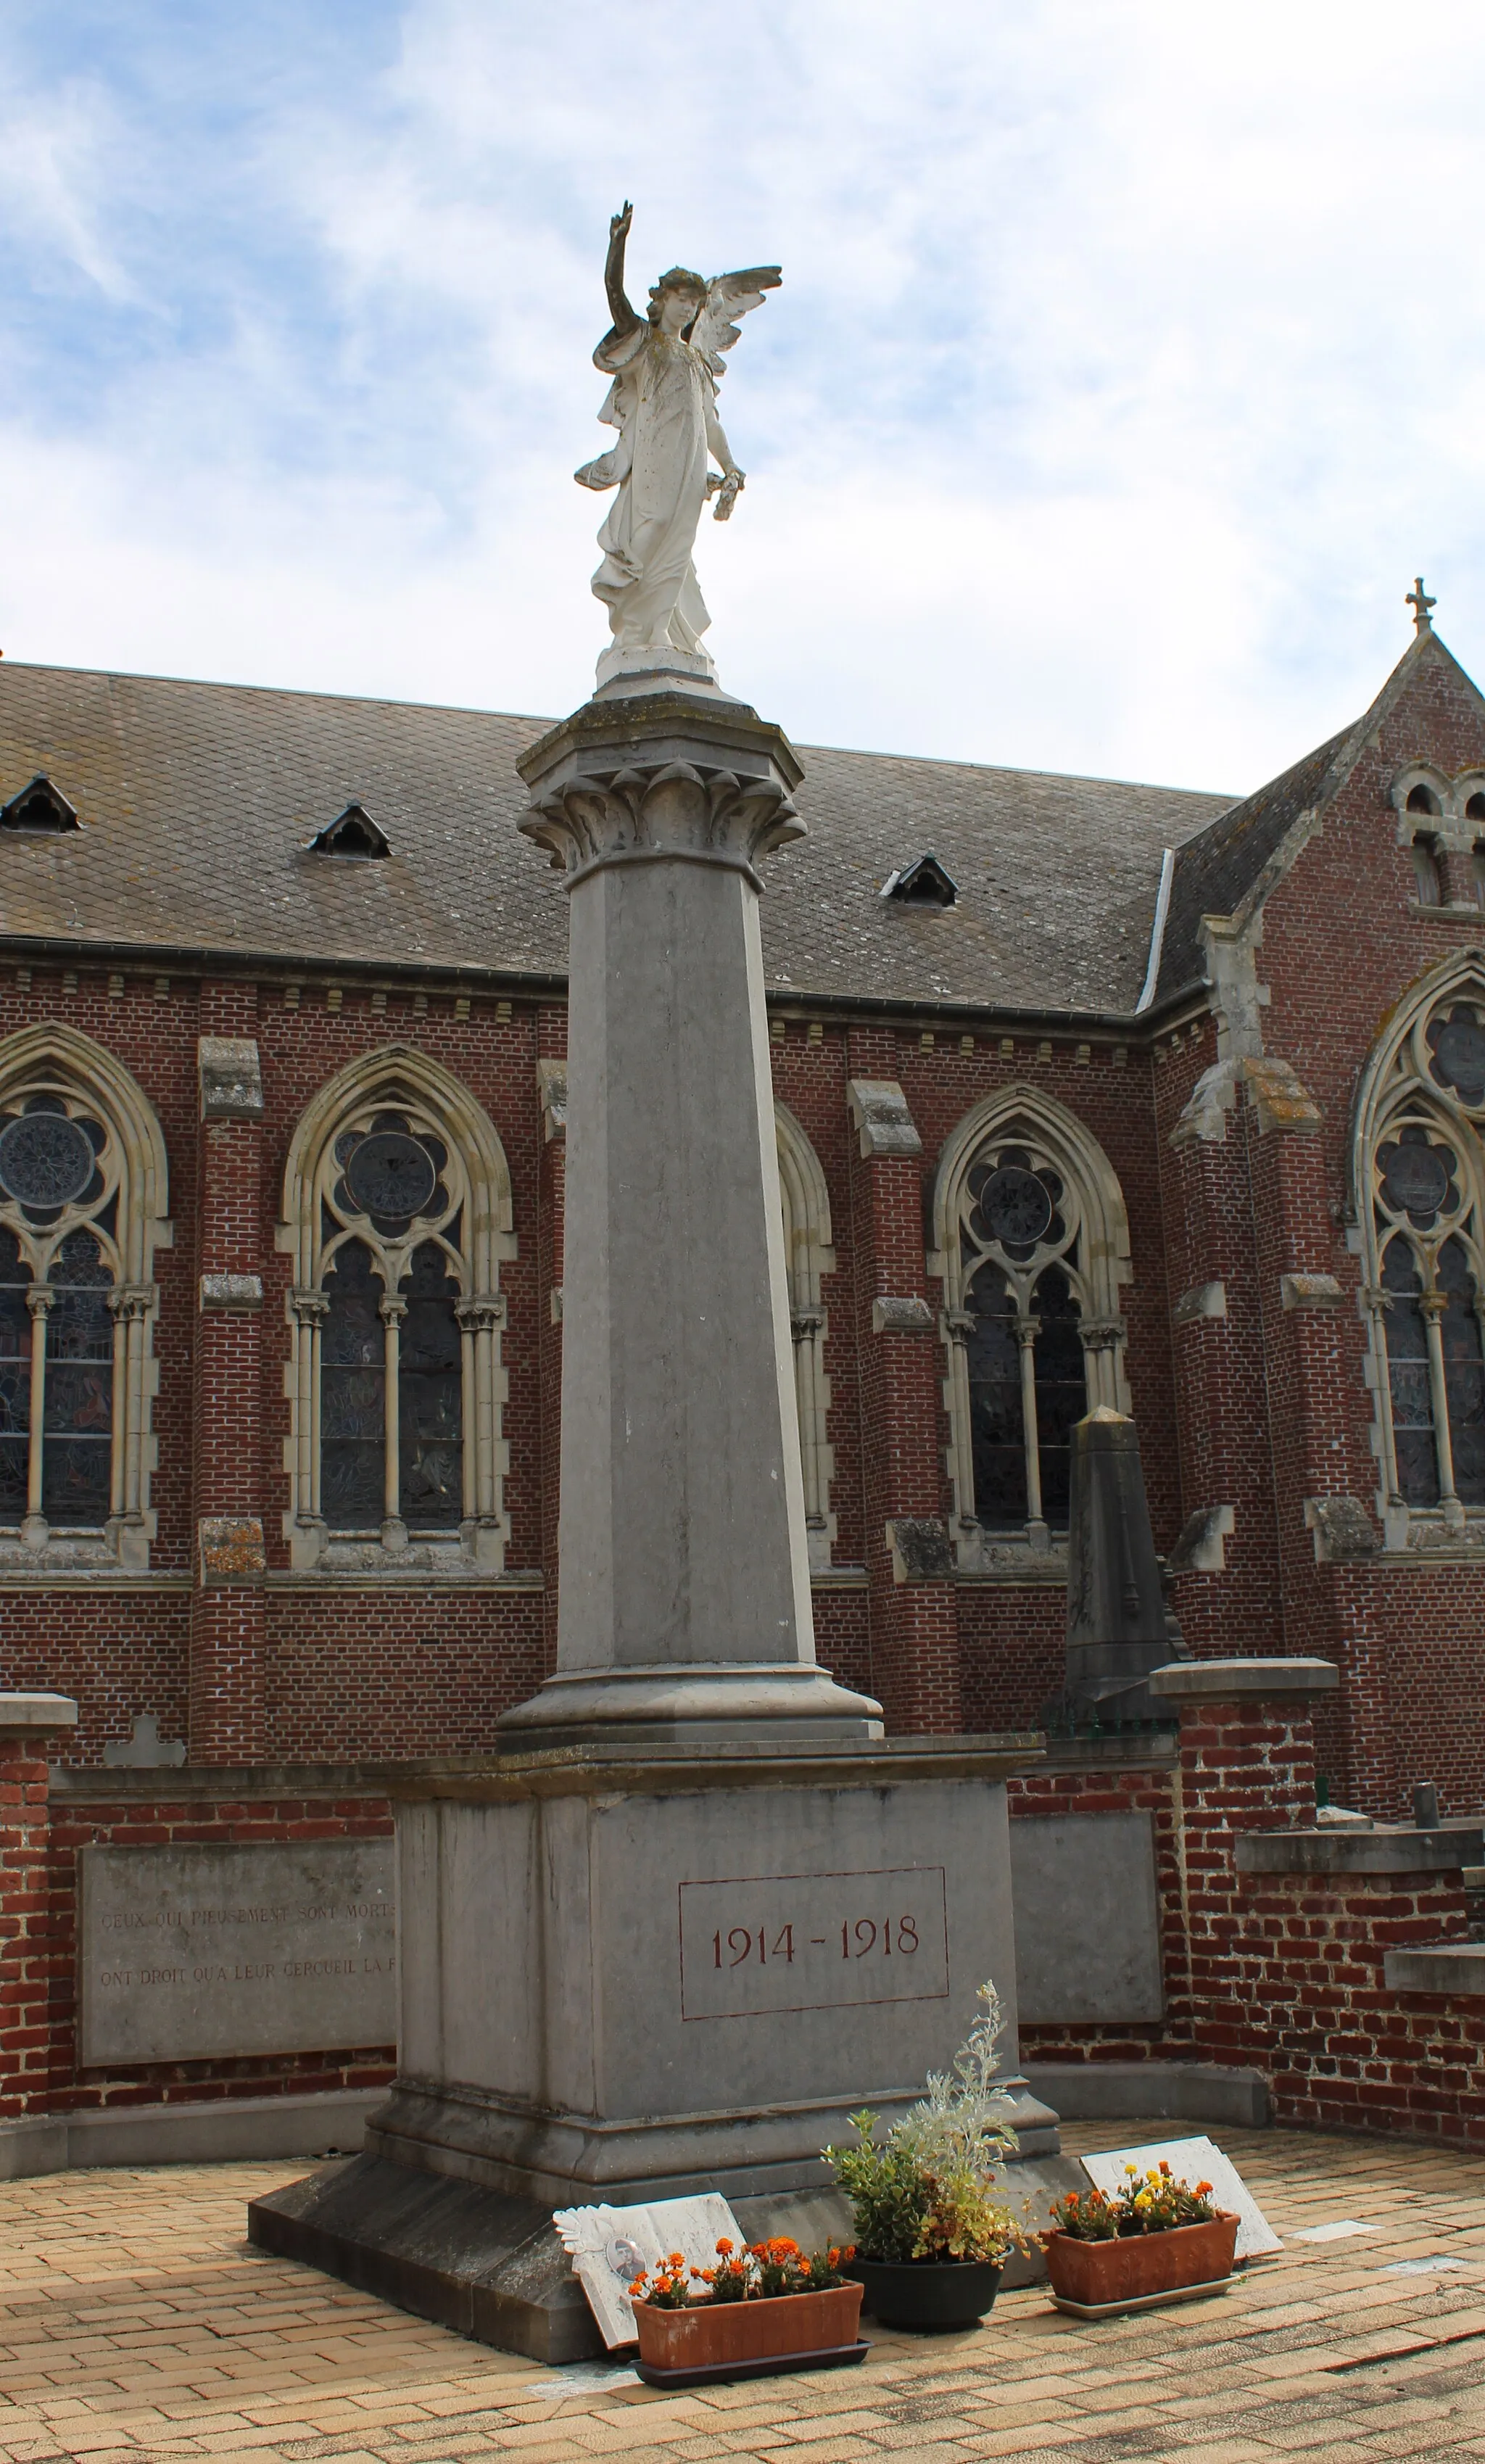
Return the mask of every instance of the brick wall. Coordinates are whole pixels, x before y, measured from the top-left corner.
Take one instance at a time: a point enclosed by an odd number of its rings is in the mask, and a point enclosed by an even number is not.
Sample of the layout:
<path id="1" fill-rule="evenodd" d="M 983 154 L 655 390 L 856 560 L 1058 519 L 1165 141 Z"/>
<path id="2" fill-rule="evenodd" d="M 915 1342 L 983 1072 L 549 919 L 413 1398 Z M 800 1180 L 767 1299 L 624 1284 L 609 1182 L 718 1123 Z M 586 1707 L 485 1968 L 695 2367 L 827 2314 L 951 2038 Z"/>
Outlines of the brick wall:
<path id="1" fill-rule="evenodd" d="M 201 1757 L 399 1754 L 484 1749 L 500 1708 L 529 1691 L 556 1651 L 563 1146 L 544 1138 L 535 1065 L 564 1050 L 565 1013 L 546 992 L 374 980 L 352 969 L 208 970 L 184 953 L 172 970 L 35 967 L 13 951 L 0 967 L 0 1029 L 62 1019 L 104 1044 L 134 1073 L 162 1119 L 170 1161 L 174 1245 L 158 1252 L 156 1542 L 149 1574 L 112 1585 L 1 1576 L 0 1678 L 75 1693 L 83 1710 L 74 1753 L 92 1761 L 145 1709 Z M 1009 1084 L 1034 1085 L 1068 1107 L 1113 1161 L 1129 1213 L 1128 1370 L 1157 1545 L 1168 1550 L 1196 1510 L 1233 1507 L 1224 1570 L 1182 1573 L 1176 1601 L 1190 1642 L 1202 1655 L 1320 1649 L 1343 1669 L 1343 1695 L 1320 1720 L 1320 1759 L 1335 1796 L 1396 1816 L 1416 1779 L 1433 1778 L 1452 1815 L 1485 1807 L 1485 1563 L 1317 1565 L 1304 1500 L 1319 1493 L 1372 1500 L 1377 1485 L 1356 1257 L 1347 1238 L 1349 1126 L 1359 1072 L 1398 996 L 1438 954 L 1485 938 L 1485 923 L 1417 911 L 1387 789 L 1400 762 L 1426 755 L 1450 771 L 1485 759 L 1485 711 L 1443 660 L 1415 667 L 1343 792 L 1267 900 L 1257 955 L 1264 1049 L 1292 1063 L 1320 1113 L 1308 1133 L 1268 1131 L 1240 1098 L 1220 1139 L 1171 1141 L 1193 1089 L 1219 1057 L 1218 1022 L 1199 990 L 1178 1011 L 1129 1023 L 841 1016 L 796 997 L 775 1004 L 775 1083 L 815 1145 L 829 1190 L 837 1267 L 825 1286 L 836 1565 L 865 1572 L 865 1591 L 817 1591 L 821 1657 L 882 1697 L 897 1730 L 1024 1727 L 1060 1680 L 1063 1597 L 1059 1586 L 965 1579 L 896 1584 L 884 1526 L 896 1516 L 949 1516 L 944 1350 L 937 1336 L 872 1333 L 873 1295 L 943 1297 L 928 1275 L 924 1218 L 943 1145 L 972 1105 Z M 493 1120 L 509 1161 L 518 1255 L 505 1265 L 509 1567 L 545 1589 L 288 1583 L 284 1302 L 294 1266 L 275 1240 L 288 1143 L 309 1099 L 348 1061 L 391 1043 L 414 1045 L 459 1077 Z M 256 1036 L 267 1105 L 261 1122 L 199 1122 L 195 1045 L 202 1031 Z M 271 1580 L 204 1591 L 192 1551 L 196 1518 L 213 1510 L 261 1517 Z M 849 1079 L 896 1079 L 924 1141 L 921 1157 L 862 1159 L 846 1110 Z M 259 1316 L 203 1318 L 195 1300 L 203 1270 L 259 1273 L 266 1297 Z M 1336 1277 L 1343 1303 L 1326 1315 L 1283 1310 L 1278 1278 L 1294 1271 Z M 1172 1324 L 1171 1306 L 1202 1283 L 1222 1284 L 1227 1313 Z"/>
<path id="2" fill-rule="evenodd" d="M 391 1837 L 393 1826 L 389 1800 L 345 1779 L 346 1794 L 231 1793 L 234 1774 L 224 1774 L 225 1793 L 171 1793 L 164 1773 L 157 1793 L 135 1787 L 113 1802 L 104 1794 L 49 1793 L 49 1770 L 40 1746 L 0 1737 L 0 2115 L 190 2102 L 383 2085 L 395 2070 L 395 2048 L 388 2046 L 84 2069 L 76 2058 L 76 1925 L 80 1850 L 91 1845 L 121 1847 L 287 1843 Z"/>

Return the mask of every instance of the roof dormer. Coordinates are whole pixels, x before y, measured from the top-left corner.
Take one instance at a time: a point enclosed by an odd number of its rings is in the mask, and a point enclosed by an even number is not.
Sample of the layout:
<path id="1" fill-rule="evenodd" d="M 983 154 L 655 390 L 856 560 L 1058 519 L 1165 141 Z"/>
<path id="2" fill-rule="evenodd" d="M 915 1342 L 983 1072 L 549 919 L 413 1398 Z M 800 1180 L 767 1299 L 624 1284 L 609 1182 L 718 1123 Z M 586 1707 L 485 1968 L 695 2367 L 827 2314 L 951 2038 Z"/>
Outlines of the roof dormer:
<path id="1" fill-rule="evenodd" d="M 0 829 L 37 835 L 56 835 L 81 828 L 76 809 L 44 773 L 39 773 L 15 796 L 0 808 Z"/>
<path id="2" fill-rule="evenodd" d="M 386 859 L 391 851 L 386 836 L 359 801 L 352 801 L 335 820 L 316 834 L 309 843 L 309 849 L 316 853 L 358 860 Z"/>
<path id="3" fill-rule="evenodd" d="M 892 872 L 878 894 L 882 899 L 912 907 L 946 909 L 957 902 L 957 885 L 943 865 L 929 852 L 910 864 Z"/>

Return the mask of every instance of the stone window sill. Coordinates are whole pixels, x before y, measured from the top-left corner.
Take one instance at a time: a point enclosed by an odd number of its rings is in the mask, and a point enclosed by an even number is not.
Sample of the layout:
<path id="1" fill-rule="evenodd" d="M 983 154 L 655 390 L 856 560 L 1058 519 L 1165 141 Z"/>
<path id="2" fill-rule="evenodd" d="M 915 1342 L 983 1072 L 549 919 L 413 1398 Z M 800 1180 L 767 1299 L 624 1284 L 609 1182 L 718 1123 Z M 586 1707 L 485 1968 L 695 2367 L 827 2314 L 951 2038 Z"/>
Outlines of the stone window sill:
<path id="1" fill-rule="evenodd" d="M 12 1594 L 38 1591 L 126 1592 L 143 1594 L 188 1593 L 192 1587 L 192 1577 L 186 1571 L 122 1568 L 114 1560 L 84 1564 L 55 1564 L 26 1556 L 12 1556 L 0 1552 L 0 1592 Z"/>
<path id="2" fill-rule="evenodd" d="M 374 1556 L 368 1550 L 366 1563 L 348 1566 L 332 1564 L 301 1569 L 273 1569 L 262 1578 L 269 1590 L 287 1591 L 480 1590 L 488 1592 L 542 1593 L 546 1580 L 541 1569 L 497 1571 L 456 1559 L 425 1560 Z"/>
<path id="3" fill-rule="evenodd" d="M 26 1546 L 18 1527 L 0 1528 L 0 1573 L 144 1573 L 148 1568 L 123 1558 L 112 1530 L 52 1529 L 39 1549 Z M 140 1536 L 132 1529 L 129 1535 L 133 1550 L 140 1549 Z"/>

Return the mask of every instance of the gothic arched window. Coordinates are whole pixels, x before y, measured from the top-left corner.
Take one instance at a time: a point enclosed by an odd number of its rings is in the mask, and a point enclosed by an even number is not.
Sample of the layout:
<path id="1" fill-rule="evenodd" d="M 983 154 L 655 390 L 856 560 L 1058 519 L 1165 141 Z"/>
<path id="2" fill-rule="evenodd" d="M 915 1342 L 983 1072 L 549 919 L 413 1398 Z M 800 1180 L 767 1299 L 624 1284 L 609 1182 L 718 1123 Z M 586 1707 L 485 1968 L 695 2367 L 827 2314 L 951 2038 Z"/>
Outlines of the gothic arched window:
<path id="1" fill-rule="evenodd" d="M 1378 1406 L 1377 1448 L 1383 1474 L 1383 1503 L 1405 1529 L 1409 1517 L 1437 1517 L 1446 1528 L 1485 1509 L 1485 982 L 1471 960 L 1451 961 L 1397 1018 L 1366 1068 L 1358 1113 L 1356 1169 Z"/>
<path id="2" fill-rule="evenodd" d="M 953 1134 L 942 1157 L 934 1196 L 935 1271 L 943 1273 L 951 1360 L 948 1389 L 959 1559 L 968 1568 L 984 1561 L 986 1538 L 1045 1547 L 1067 1527 L 1071 1429 L 1099 1403 L 1127 1410 L 1117 1288 L 1129 1270 L 1127 1230 L 1118 1182 L 1102 1153 L 1072 1116 L 1039 1093 L 1014 1089 L 977 1108 Z"/>
<path id="3" fill-rule="evenodd" d="M 153 1527 L 147 1500 L 152 1456 L 149 1422 L 154 1381 L 148 1345 L 156 1290 L 149 1279 L 154 1248 L 167 1240 L 164 1149 L 157 1119 L 137 1085 L 110 1055 L 72 1029 L 55 1025 L 27 1030 L 0 1044 L 0 1559 L 146 1566 Z"/>
<path id="4" fill-rule="evenodd" d="M 502 1487 L 509 1456 L 499 1427 L 506 1387 L 499 1348 L 505 1311 L 497 1266 L 515 1252 L 505 1155 L 489 1119 L 460 1086 L 423 1055 L 393 1049 L 358 1063 L 317 1098 L 296 1133 L 286 1177 L 284 1242 L 295 1249 L 299 1271 L 289 1300 L 295 1333 L 293 1464 L 295 1495 L 285 1524 L 295 1564 L 364 1568 L 367 1546 L 429 1564 L 502 1566 L 507 1527 Z"/>
<path id="5" fill-rule="evenodd" d="M 819 1156 L 799 1123 L 784 1105 L 775 1102 L 775 1132 L 809 1561 L 813 1572 L 830 1568 L 837 1523 L 829 1506 L 834 1459 L 826 1435 L 830 1387 L 823 1366 L 828 1321 L 821 1280 L 835 1268 L 828 1193 Z"/>

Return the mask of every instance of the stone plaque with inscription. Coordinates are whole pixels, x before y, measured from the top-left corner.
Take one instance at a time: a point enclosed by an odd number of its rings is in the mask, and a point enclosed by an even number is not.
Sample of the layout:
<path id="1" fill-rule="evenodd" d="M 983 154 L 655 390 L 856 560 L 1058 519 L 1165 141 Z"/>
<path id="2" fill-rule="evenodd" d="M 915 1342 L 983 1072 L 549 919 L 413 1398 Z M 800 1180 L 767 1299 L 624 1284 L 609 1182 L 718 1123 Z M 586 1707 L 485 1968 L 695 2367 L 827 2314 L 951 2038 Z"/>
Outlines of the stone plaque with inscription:
<path id="1" fill-rule="evenodd" d="M 80 2061 L 88 2067 L 238 2055 L 382 2047 L 397 2037 L 394 1850 L 390 1839 L 232 1846 L 87 1847 L 81 1851 L 79 1947 Z"/>
<path id="2" fill-rule="evenodd" d="M 809 1875 L 762 1876 L 679 1884 L 682 2013 L 685 2021 L 948 1998 L 949 1988 L 947 1895 L 942 1866 Z"/>

